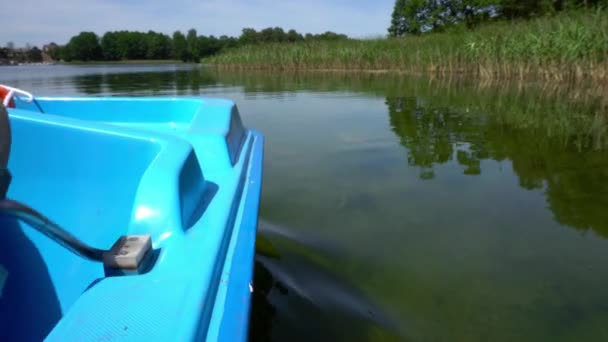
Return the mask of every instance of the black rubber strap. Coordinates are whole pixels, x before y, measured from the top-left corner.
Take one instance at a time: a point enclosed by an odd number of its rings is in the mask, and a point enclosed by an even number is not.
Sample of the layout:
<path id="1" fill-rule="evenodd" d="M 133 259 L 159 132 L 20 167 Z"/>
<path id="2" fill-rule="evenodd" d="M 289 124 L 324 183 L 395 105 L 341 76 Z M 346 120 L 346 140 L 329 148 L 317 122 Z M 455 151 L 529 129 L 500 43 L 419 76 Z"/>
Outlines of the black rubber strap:
<path id="1" fill-rule="evenodd" d="M 6 198 L 6 194 L 8 190 L 11 180 L 11 175 L 8 169 L 0 169 L 0 199 L 2 199 Z"/>

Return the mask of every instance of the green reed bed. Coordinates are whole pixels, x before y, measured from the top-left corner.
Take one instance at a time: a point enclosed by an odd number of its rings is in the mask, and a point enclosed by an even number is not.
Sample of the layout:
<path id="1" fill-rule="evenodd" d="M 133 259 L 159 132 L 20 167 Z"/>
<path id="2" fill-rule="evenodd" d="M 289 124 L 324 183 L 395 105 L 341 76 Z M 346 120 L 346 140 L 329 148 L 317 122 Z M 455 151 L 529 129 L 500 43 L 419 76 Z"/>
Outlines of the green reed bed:
<path id="1" fill-rule="evenodd" d="M 504 21 L 491 23 L 472 31 L 457 28 L 447 32 L 401 38 L 287 43 L 243 46 L 206 59 L 203 61 L 223 68 L 246 69 L 385 71 L 433 74 L 438 76 L 459 73 L 464 73 L 492 79 L 519 79 L 536 78 L 559 81 L 578 80 L 586 78 L 597 80 L 608 80 L 608 10 L 573 12 L 526 21 Z"/>

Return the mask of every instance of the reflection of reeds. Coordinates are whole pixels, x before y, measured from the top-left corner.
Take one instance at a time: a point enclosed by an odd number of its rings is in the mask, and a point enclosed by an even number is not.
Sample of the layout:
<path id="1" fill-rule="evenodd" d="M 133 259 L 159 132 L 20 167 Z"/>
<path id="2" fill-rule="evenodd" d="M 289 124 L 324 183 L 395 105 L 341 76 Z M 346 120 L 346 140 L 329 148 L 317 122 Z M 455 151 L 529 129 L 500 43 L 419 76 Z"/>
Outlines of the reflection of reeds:
<path id="1" fill-rule="evenodd" d="M 454 75 L 444 78 L 426 78 L 408 77 L 401 75 L 368 73 L 304 72 L 222 71 L 207 70 L 220 84 L 242 86 L 247 94 L 272 93 L 277 96 L 301 90 L 324 91 L 349 91 L 389 98 L 404 97 L 412 97 L 430 100 L 435 108 L 447 108 L 476 115 L 480 113 L 500 121 L 513 128 L 527 128 L 536 130 L 544 136 L 549 135 L 566 142 L 575 141 L 580 148 L 590 148 L 601 150 L 608 147 L 608 137 L 605 133 L 608 126 L 608 100 L 604 95 L 608 89 L 593 82 L 563 83 L 484 80 L 478 81 Z"/>
<path id="2" fill-rule="evenodd" d="M 339 70 L 374 70 L 418 74 L 423 73 L 443 78 L 455 74 L 474 75 L 483 79 L 540 79 L 556 82 L 566 82 L 586 80 L 608 81 L 608 16 L 606 11 L 570 13 L 528 21 L 492 23 L 475 31 L 456 31 L 398 39 L 352 40 L 329 42 L 320 41 L 290 44 L 251 45 L 232 50 L 210 58 L 205 61 L 222 68 L 247 69 L 308 70 L 312 69 Z"/>

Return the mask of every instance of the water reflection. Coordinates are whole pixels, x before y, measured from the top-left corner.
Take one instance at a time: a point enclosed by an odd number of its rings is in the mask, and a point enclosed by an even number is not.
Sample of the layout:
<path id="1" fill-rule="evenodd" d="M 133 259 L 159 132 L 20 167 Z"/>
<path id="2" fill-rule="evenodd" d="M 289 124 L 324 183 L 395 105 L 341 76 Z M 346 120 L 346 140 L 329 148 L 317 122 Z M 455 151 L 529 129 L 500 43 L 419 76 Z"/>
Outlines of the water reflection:
<path id="1" fill-rule="evenodd" d="M 520 96 L 517 100 L 491 97 L 497 103 L 493 106 L 481 105 L 477 99 L 448 107 L 436 98 L 428 99 L 422 97 L 387 97 L 386 101 L 393 130 L 407 150 L 409 165 L 420 167 L 420 178 L 431 179 L 435 176 L 434 165 L 455 162 L 462 165 L 464 175 L 480 175 L 482 171 L 481 160 L 511 160 L 521 187 L 529 190 L 538 189 L 544 190 L 549 206 L 558 222 L 582 231 L 591 229 L 601 236 L 608 237 L 608 221 L 605 216 L 608 188 L 608 178 L 607 159 L 604 113 L 600 112 L 601 106 L 577 107 L 573 105 L 559 107 L 547 114 L 546 105 L 555 99 L 544 100 L 533 96 Z M 576 113 L 582 109 L 587 110 L 590 114 Z"/>
<path id="2" fill-rule="evenodd" d="M 72 81 L 76 88 L 85 94 L 90 95 L 99 95 L 104 93 L 104 75 L 100 74 L 89 75 L 77 76 L 72 79 Z"/>
<path id="3" fill-rule="evenodd" d="M 103 95 L 107 94 L 116 95 L 157 95 L 172 94 L 183 95 L 198 94 L 199 90 L 204 87 L 216 84 L 216 80 L 209 74 L 190 70 L 178 70 L 169 72 L 145 72 L 94 74 L 79 75 L 72 78 L 73 83 L 76 89 L 88 95 Z"/>

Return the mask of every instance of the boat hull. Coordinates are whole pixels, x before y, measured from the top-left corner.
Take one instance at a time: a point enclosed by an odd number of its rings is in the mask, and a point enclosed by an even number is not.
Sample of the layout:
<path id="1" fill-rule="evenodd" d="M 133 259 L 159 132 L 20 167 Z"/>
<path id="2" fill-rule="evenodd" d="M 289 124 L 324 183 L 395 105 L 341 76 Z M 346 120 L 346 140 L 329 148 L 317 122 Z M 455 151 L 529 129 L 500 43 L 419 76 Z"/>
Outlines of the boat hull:
<path id="1" fill-rule="evenodd" d="M 118 275 L 110 272 L 101 265 L 74 255 L 29 226 L 8 218 L 0 218 L 0 224 L 11 229 L 10 239 L 23 243 L 24 252 L 9 247 L 0 252 L 0 264 L 8 274 L 0 301 L 10 301 L 0 314 L 6 340 L 27 340 L 33 336 L 45 336 L 48 341 L 121 339 L 129 341 L 152 340 L 245 340 L 247 336 L 254 249 L 262 178 L 263 136 L 258 132 L 244 128 L 234 102 L 214 99 L 156 98 L 39 98 L 30 104 L 16 100 L 17 108 L 9 110 L 13 136 L 13 149 L 9 163 L 13 178 L 8 197 L 31 205 L 87 243 L 107 249 L 121 235 L 150 234 L 156 255 L 154 263 L 146 273 L 135 275 Z M 35 320 L 10 313 L 18 310 L 18 298 L 29 297 L 32 305 L 43 304 L 49 311 L 39 317 L 45 324 L 36 325 Z"/>

